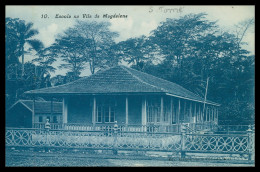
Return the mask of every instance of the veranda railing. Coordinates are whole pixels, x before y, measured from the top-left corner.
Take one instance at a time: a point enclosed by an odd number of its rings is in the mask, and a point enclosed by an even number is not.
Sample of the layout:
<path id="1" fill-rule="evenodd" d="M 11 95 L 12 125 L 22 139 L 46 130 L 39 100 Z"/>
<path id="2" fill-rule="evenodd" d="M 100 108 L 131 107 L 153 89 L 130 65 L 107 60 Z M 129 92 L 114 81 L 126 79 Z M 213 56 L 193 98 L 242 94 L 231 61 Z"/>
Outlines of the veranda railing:
<path id="1" fill-rule="evenodd" d="M 216 125 L 216 123 L 209 122 L 206 122 L 202 123 L 185 123 L 186 126 L 189 133 L 207 133 L 207 132 L 223 134 L 236 133 L 245 133 L 248 128 L 248 125 Z M 163 132 L 180 133 L 181 125 L 183 124 L 173 124 L 171 125 L 118 125 L 119 130 L 125 132 L 153 132 L 151 133 L 158 132 Z M 56 129 L 75 130 L 92 131 L 96 131 L 113 130 L 114 123 L 108 124 L 103 124 L 89 125 L 81 123 L 68 123 L 64 124 L 58 123 L 50 123 L 51 130 L 52 129 Z M 45 123 L 34 123 L 32 128 L 42 129 L 46 128 L 45 127 Z"/>
<path id="2" fill-rule="evenodd" d="M 126 132 L 179 132 L 180 130 L 180 124 L 176 124 L 172 125 L 127 125 L 118 125 L 119 131 Z M 51 130 L 52 129 L 62 129 L 66 130 L 93 131 L 108 131 L 113 130 L 114 124 L 115 123 L 107 124 L 103 124 L 89 125 L 81 123 L 68 123 L 64 124 L 56 123 L 50 123 Z M 40 129 L 44 129 L 45 127 L 45 123 L 34 123 L 33 126 L 33 128 Z"/>

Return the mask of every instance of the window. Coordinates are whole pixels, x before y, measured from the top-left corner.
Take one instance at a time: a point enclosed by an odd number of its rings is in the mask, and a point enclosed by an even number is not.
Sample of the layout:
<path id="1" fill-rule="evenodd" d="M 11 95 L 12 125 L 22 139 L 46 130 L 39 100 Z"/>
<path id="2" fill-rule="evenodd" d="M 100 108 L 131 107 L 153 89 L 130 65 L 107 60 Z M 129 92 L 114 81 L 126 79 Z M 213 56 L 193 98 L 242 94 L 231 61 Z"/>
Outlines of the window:
<path id="1" fill-rule="evenodd" d="M 39 122 L 43 122 L 43 117 L 41 116 L 39 116 Z"/>
<path id="2" fill-rule="evenodd" d="M 51 120 L 50 116 L 46 116 L 48 117 L 45 119 L 49 119 L 49 122 L 51 122 Z"/>
<path id="3" fill-rule="evenodd" d="M 153 112 L 152 114 L 153 108 L 152 107 L 148 107 L 147 110 L 147 114 L 148 118 L 147 116 L 147 122 L 150 123 L 154 122 L 154 117 Z"/>
<path id="4" fill-rule="evenodd" d="M 99 106 L 97 108 L 97 114 L 96 112 L 97 116 L 96 122 L 101 123 L 102 121 L 102 108 L 103 107 Z"/>
<path id="5" fill-rule="evenodd" d="M 165 101 L 164 107 L 163 110 L 164 108 L 163 113 L 163 122 L 168 123 L 169 121 L 169 117 L 171 114 L 171 106 L 170 102 Z"/>
<path id="6" fill-rule="evenodd" d="M 155 114 L 157 118 L 156 117 L 158 124 L 160 121 L 160 117 L 161 119 L 160 113 L 161 115 L 161 110 L 160 109 L 162 108 L 158 107 L 155 107 Z"/>
<path id="7" fill-rule="evenodd" d="M 57 116 L 53 116 L 53 123 L 58 123 Z"/>
<path id="8" fill-rule="evenodd" d="M 150 107 L 148 104 L 147 109 L 147 122 L 150 123 L 155 123 L 160 122 L 160 117 L 161 111 L 160 109 L 162 108 L 154 106 L 150 105 Z"/>
<path id="9" fill-rule="evenodd" d="M 176 124 L 177 122 L 178 106 L 178 105 L 173 102 L 172 107 L 173 105 L 172 110 L 172 124 Z"/>
<path id="10" fill-rule="evenodd" d="M 108 107 L 104 107 L 104 110 L 105 122 L 110 122 L 110 118 L 109 109 L 109 105 Z"/>
<path id="11" fill-rule="evenodd" d="M 110 107 L 110 122 L 114 122 L 115 120 L 115 108 L 111 106 Z"/>
<path id="12" fill-rule="evenodd" d="M 115 120 L 115 106 L 109 105 L 100 105 L 98 106 L 97 107 L 96 118 L 96 122 L 98 123 L 102 123 L 102 122 L 102 118 L 104 120 L 103 122 L 108 123 L 114 122 Z"/>

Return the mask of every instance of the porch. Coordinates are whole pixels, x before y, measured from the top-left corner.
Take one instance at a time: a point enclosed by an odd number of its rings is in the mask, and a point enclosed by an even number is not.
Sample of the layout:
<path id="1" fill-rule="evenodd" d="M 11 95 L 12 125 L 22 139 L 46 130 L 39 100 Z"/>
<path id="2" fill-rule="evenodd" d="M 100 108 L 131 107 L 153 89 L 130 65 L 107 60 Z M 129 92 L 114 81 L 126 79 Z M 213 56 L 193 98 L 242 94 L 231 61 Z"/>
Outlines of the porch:
<path id="1" fill-rule="evenodd" d="M 214 131 L 218 123 L 218 108 L 213 104 L 208 104 L 201 102 L 178 98 L 167 95 L 98 95 L 94 96 L 90 95 L 81 96 L 63 97 L 63 108 L 62 123 L 54 123 L 50 120 L 51 129 L 79 130 L 90 131 L 95 131 L 112 130 L 115 124 L 117 125 L 120 131 L 133 132 L 171 132 L 180 133 L 181 125 L 185 124 L 190 132 L 201 131 L 207 132 Z M 34 116 L 33 128 L 44 128 L 45 120 L 41 122 Z"/>

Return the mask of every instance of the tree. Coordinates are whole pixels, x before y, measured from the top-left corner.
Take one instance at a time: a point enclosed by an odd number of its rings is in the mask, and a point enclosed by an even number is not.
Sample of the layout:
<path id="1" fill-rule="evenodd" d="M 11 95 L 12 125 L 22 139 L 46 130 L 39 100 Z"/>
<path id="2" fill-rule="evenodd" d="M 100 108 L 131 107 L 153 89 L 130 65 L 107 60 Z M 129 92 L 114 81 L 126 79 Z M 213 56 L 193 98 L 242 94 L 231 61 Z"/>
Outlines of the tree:
<path id="1" fill-rule="evenodd" d="M 108 22 L 99 22 L 99 23 L 95 21 L 93 22 L 77 21 L 77 22 L 73 29 L 72 29 L 75 34 L 83 39 L 88 40 L 84 47 L 83 54 L 85 58 L 85 61 L 89 64 L 90 72 L 93 74 L 99 69 L 103 67 L 106 63 L 110 63 L 107 57 L 112 53 L 113 54 L 117 54 L 114 52 L 112 52 L 112 50 L 116 50 L 114 46 L 115 45 L 114 40 L 114 38 L 118 36 L 118 32 L 111 32 L 109 28 L 111 24 Z"/>
<path id="2" fill-rule="evenodd" d="M 64 63 L 65 64 L 60 64 L 59 68 L 62 69 L 69 69 L 70 73 L 71 71 L 74 79 L 78 79 L 81 72 L 83 70 L 86 63 L 86 58 L 84 52 L 83 52 L 86 47 L 91 43 L 88 39 L 84 39 L 84 38 L 77 35 L 72 28 L 68 28 L 63 34 L 59 35 L 54 44 L 49 48 L 52 53 L 52 55 L 56 57 L 60 57 Z"/>
<path id="3" fill-rule="evenodd" d="M 102 50 L 103 57 L 101 58 L 103 59 L 101 64 L 100 64 L 98 68 L 101 70 L 104 69 L 118 65 L 122 60 L 123 58 L 121 55 L 119 46 L 117 45 L 119 44 L 113 43 L 110 46 L 105 49 Z"/>
<path id="4" fill-rule="evenodd" d="M 27 23 L 23 20 L 16 18 L 15 19 L 7 17 L 5 20 L 5 28 L 6 30 L 5 35 L 5 39 L 6 47 L 5 45 L 6 58 L 5 56 L 6 61 L 5 65 L 6 71 L 6 91 L 5 89 L 7 104 L 6 102 L 7 107 L 12 104 L 20 98 L 24 90 L 26 91 L 32 88 L 26 84 L 28 80 L 28 76 L 25 76 L 25 74 L 28 70 L 25 66 L 24 61 L 24 57 L 25 53 L 29 53 L 24 48 L 26 44 L 30 45 L 32 48 L 37 50 L 42 43 L 39 40 L 33 39 L 33 36 L 37 34 L 38 30 L 32 29 L 33 23 Z M 18 57 L 22 56 L 22 62 L 21 64 Z"/>
<path id="5" fill-rule="evenodd" d="M 170 74 L 166 74 L 169 76 L 164 77 L 171 81 L 175 82 L 194 92 L 198 94 L 203 95 L 205 87 L 205 79 L 208 77 L 203 74 L 199 73 L 197 69 L 201 69 L 198 62 L 198 57 L 202 58 L 200 64 L 204 63 L 204 58 L 198 55 L 204 53 L 208 50 L 203 51 L 204 42 L 211 41 L 213 48 L 215 43 L 213 42 L 214 36 L 210 37 L 210 35 L 214 35 L 216 32 L 216 21 L 212 22 L 206 19 L 206 14 L 201 13 L 199 14 L 189 14 L 184 16 L 177 19 L 166 19 L 166 21 L 161 23 L 156 29 L 151 32 L 150 38 L 151 42 L 155 44 L 159 47 L 158 49 L 162 55 L 163 59 L 162 66 L 167 67 L 163 70 L 168 70 Z M 212 53 L 213 56 L 213 51 L 210 50 L 208 54 Z M 197 64 L 200 68 L 194 68 Z M 203 43 L 199 44 L 200 40 Z"/>
<path id="6" fill-rule="evenodd" d="M 109 31 L 110 23 L 106 22 L 99 22 L 101 23 L 93 22 L 89 22 L 77 21 L 74 26 L 66 30 L 63 34 L 59 35 L 55 42 L 52 46 L 53 51 L 57 56 L 61 57 L 65 64 L 61 64 L 60 67 L 61 68 L 69 69 L 69 73 L 71 71 L 75 79 L 79 78 L 81 72 L 88 64 L 91 73 L 94 74 L 96 70 L 101 69 L 113 64 L 117 64 L 119 61 L 117 54 L 117 50 L 113 39 L 119 35 L 115 32 Z"/>
<path id="7" fill-rule="evenodd" d="M 53 77 L 52 76 L 51 81 L 52 85 L 55 86 L 59 85 L 66 84 L 65 79 L 66 76 L 61 75 L 57 75 Z"/>
<path id="8" fill-rule="evenodd" d="M 156 29 L 152 31 L 151 38 L 152 42 L 158 45 L 161 49 L 161 53 L 165 56 L 166 60 L 178 67 L 181 67 L 183 63 L 182 62 L 183 59 L 192 56 L 194 52 L 193 48 L 190 44 L 198 39 L 208 33 L 214 32 L 215 24 L 217 22 L 211 22 L 205 19 L 206 14 L 201 13 L 199 14 L 192 14 L 186 15 L 178 19 L 168 19 L 164 22 L 161 22 L 161 25 L 156 28 Z"/>
<path id="9" fill-rule="evenodd" d="M 140 36 L 142 37 L 135 38 L 131 38 L 125 41 L 120 42 L 116 45 L 119 47 L 120 55 L 124 61 L 125 61 L 133 66 L 138 69 L 143 70 L 145 66 L 144 65 L 152 62 L 155 61 L 155 55 L 158 47 L 155 46 L 157 45 L 152 44 L 148 37 L 144 36 Z"/>
<path id="10" fill-rule="evenodd" d="M 16 23 L 20 20 L 18 19 L 6 18 L 5 21 L 5 41 L 6 47 L 5 45 L 6 62 L 6 66 L 8 66 L 12 64 L 17 64 L 19 63 L 19 59 L 18 58 L 21 54 L 18 47 L 20 47 L 19 46 L 16 34 Z"/>
<path id="11" fill-rule="evenodd" d="M 247 33 L 250 28 L 252 28 L 252 27 L 254 24 L 254 18 L 249 18 L 251 19 L 247 19 L 239 23 L 240 24 L 235 25 L 235 30 L 237 41 L 237 47 L 240 47 L 241 43 L 244 43 L 243 40 Z"/>
<path id="12" fill-rule="evenodd" d="M 31 61 L 34 63 L 35 62 L 39 65 L 35 65 L 35 69 L 33 75 L 34 73 L 34 77 L 38 77 L 39 80 L 44 83 L 46 82 L 46 77 L 48 77 L 50 76 L 50 72 L 54 72 L 56 70 L 52 65 L 56 60 L 55 55 L 53 51 L 53 47 L 52 46 L 45 48 L 43 44 L 42 43 L 36 51 L 36 56 L 39 56 Z M 41 84 L 40 88 L 47 87 L 48 84 Z"/>
<path id="13" fill-rule="evenodd" d="M 9 51 L 12 52 L 17 52 L 18 55 L 22 56 L 22 72 L 21 74 L 23 77 L 24 73 L 24 56 L 26 52 L 25 51 L 25 45 L 26 43 L 30 45 L 33 48 L 37 50 L 42 43 L 38 40 L 37 39 L 33 39 L 34 36 L 38 34 L 38 30 L 31 28 L 33 27 L 33 23 L 31 22 L 27 23 L 23 20 L 16 19 L 6 18 L 6 27 L 7 29 L 6 36 L 12 42 L 16 41 L 16 43 L 10 46 L 14 46 L 12 48 L 16 50 L 14 51 Z"/>

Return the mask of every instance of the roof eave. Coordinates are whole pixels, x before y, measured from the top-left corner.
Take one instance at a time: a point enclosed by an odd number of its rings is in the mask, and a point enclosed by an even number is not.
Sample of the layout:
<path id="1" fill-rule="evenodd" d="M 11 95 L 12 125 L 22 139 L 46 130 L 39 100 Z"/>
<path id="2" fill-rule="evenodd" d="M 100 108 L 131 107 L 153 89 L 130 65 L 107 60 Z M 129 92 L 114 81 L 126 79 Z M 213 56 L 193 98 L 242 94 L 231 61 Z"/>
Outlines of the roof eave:
<path id="1" fill-rule="evenodd" d="M 203 103 L 212 105 L 217 106 L 222 106 L 220 104 L 213 102 L 207 102 L 206 100 L 206 102 L 198 100 L 185 97 L 179 96 L 171 93 L 167 93 L 165 94 L 173 97 L 175 97 L 180 98 L 192 101 Z"/>
<path id="2" fill-rule="evenodd" d="M 99 93 L 101 92 L 97 93 L 82 93 L 68 92 L 64 93 L 66 92 L 62 93 L 24 93 L 30 96 L 34 96 L 37 95 L 50 97 L 53 96 L 64 96 L 85 95 L 144 95 L 151 94 L 156 95 L 154 94 L 159 95 L 164 95 L 167 93 L 163 92 L 111 92 Z"/>

